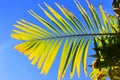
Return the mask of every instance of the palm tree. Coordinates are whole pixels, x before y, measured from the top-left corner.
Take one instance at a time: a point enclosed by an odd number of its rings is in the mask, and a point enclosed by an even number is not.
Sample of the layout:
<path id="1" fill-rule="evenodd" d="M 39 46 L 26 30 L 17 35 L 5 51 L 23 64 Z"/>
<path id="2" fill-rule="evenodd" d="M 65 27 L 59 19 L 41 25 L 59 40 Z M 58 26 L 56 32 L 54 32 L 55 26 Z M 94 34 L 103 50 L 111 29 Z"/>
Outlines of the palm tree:
<path id="1" fill-rule="evenodd" d="M 91 41 L 94 41 L 94 45 L 99 44 L 98 46 L 100 46 L 102 42 L 97 40 L 105 36 L 116 35 L 119 30 L 118 25 L 117 17 L 115 16 L 105 14 L 105 13 L 101 5 L 99 6 L 101 14 L 100 17 L 98 14 L 92 4 L 88 2 L 88 0 L 85 1 L 88 3 L 88 7 L 90 11 L 90 15 L 87 13 L 80 3 L 76 0 L 74 1 L 84 20 L 84 21 L 86 24 L 84 26 L 83 22 L 78 19 L 74 14 L 64 7 L 56 3 L 55 4 L 63 14 L 66 18 L 65 20 L 58 12 L 57 12 L 47 4 L 45 2 L 45 6 L 46 6 L 50 12 L 50 13 L 42 7 L 39 4 L 39 6 L 43 11 L 48 18 L 53 22 L 51 23 L 49 22 L 40 16 L 32 10 L 29 10 L 29 13 L 36 19 L 43 24 L 46 28 L 46 29 L 41 28 L 41 27 L 34 24 L 23 19 L 19 21 L 17 21 L 17 24 L 13 25 L 18 29 L 12 31 L 14 32 L 10 35 L 15 39 L 23 41 L 23 42 L 14 47 L 16 48 L 15 49 L 20 51 L 20 52 L 24 53 L 25 56 L 28 56 L 28 60 L 32 60 L 31 64 L 34 65 L 38 63 L 38 68 L 42 68 L 41 73 L 42 74 L 47 74 L 49 71 L 53 63 L 60 48 L 62 48 L 62 50 L 60 62 L 58 72 L 58 80 L 61 80 L 61 78 L 64 78 L 67 69 L 70 64 L 71 68 L 70 77 L 71 79 L 74 75 L 75 69 L 77 72 L 79 78 L 80 76 L 80 66 L 81 62 L 82 62 L 85 74 L 88 75 L 87 70 L 87 59 L 88 49 Z M 90 74 L 94 77 L 99 77 L 99 76 L 92 74 L 97 70 L 99 71 L 98 67 L 97 69 L 93 69 L 93 72 Z M 64 45 L 63 47 L 60 45 Z"/>
<path id="2" fill-rule="evenodd" d="M 95 55 L 91 55 L 91 57 L 97 58 L 93 61 L 93 64 L 91 66 L 93 67 L 93 71 L 91 72 L 92 80 L 105 80 L 106 77 L 110 78 L 112 80 L 120 80 L 120 55 L 119 57 L 120 51 L 119 52 L 120 46 L 120 33 L 119 35 L 120 31 L 120 18 L 119 19 L 120 15 L 120 1 L 118 0 L 114 0 L 112 5 L 117 17 L 118 17 L 118 28 L 119 30 L 116 30 L 116 35 L 102 36 L 101 39 L 98 40 L 94 39 L 94 44 L 95 48 L 94 49 L 96 53 Z M 99 43 L 101 44 L 98 44 Z"/>

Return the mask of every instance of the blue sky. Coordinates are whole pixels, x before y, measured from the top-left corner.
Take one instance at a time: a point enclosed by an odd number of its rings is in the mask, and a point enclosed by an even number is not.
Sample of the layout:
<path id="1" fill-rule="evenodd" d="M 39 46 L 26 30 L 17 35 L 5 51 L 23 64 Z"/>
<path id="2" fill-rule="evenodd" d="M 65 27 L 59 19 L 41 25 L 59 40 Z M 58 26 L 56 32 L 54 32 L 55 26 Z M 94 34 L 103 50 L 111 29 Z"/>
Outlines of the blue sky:
<path id="1" fill-rule="evenodd" d="M 42 25 L 40 23 L 35 20 L 32 16 L 28 14 L 27 10 L 31 9 L 38 13 L 41 16 L 45 18 L 47 18 L 46 17 L 42 11 L 38 6 L 38 3 L 45 7 L 43 3 L 44 2 L 45 2 L 54 8 L 59 12 L 57 8 L 54 4 L 54 2 L 56 2 L 63 5 L 71 11 L 77 16 L 80 18 L 80 14 L 73 1 L 74 0 L 0 0 L 0 80 L 57 80 L 57 71 L 59 63 L 60 57 L 60 53 L 58 54 L 56 59 L 53 65 L 48 74 L 49 75 L 43 76 L 45 75 L 40 75 L 40 70 L 37 69 L 36 66 L 33 66 L 29 63 L 32 63 L 25 56 L 14 49 L 14 46 L 20 42 L 16 40 L 11 38 L 10 36 L 12 29 L 16 28 L 13 26 L 16 22 L 17 20 L 24 19 L 34 23 L 38 25 Z M 113 13 L 111 4 L 112 2 L 112 0 L 90 0 L 95 6 L 95 7 L 98 11 L 98 5 L 99 3 L 103 5 L 103 6 L 106 11 L 106 13 Z M 88 79 L 87 79 L 83 72 L 83 70 L 81 70 L 81 76 L 80 80 L 90 80 Z M 69 80 L 69 75 L 70 69 L 68 69 L 67 73 L 64 79 L 62 80 Z M 79 0 L 82 5 L 87 9 L 86 5 L 85 0 Z M 78 79 L 76 73 L 73 79 L 73 80 L 77 80 Z M 94 53 L 93 51 L 89 50 L 89 53 Z M 91 49 L 94 46 L 90 46 Z M 90 69 L 89 70 L 90 72 Z"/>

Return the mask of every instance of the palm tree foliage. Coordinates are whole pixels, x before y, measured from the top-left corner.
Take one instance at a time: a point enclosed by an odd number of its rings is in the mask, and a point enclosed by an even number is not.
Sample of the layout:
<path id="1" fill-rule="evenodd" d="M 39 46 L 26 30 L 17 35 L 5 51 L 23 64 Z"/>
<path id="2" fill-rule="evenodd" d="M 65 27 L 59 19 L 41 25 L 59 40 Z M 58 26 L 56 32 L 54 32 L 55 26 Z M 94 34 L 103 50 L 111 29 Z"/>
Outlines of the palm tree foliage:
<path id="1" fill-rule="evenodd" d="M 18 29 L 13 30 L 13 33 L 10 35 L 14 38 L 18 40 L 22 40 L 23 42 L 14 47 L 16 48 L 15 49 L 20 51 L 20 52 L 24 53 L 25 56 L 28 56 L 28 59 L 33 61 L 30 63 L 33 65 L 38 64 L 37 68 L 42 68 L 41 73 L 42 74 L 47 74 L 49 71 L 61 47 L 62 49 L 62 50 L 60 62 L 58 72 L 58 80 L 59 80 L 65 76 L 66 72 L 67 69 L 69 65 L 71 66 L 71 70 L 70 75 L 71 79 L 74 75 L 75 70 L 76 71 L 78 75 L 79 78 L 80 76 L 80 66 L 81 62 L 82 62 L 85 74 L 87 75 L 87 58 L 88 50 L 90 43 L 93 39 L 95 36 L 95 38 L 99 38 L 102 35 L 114 35 L 116 30 L 117 32 L 118 30 L 117 26 L 118 26 L 117 22 L 117 18 L 109 15 L 106 15 L 101 5 L 99 6 L 101 14 L 99 17 L 99 15 L 96 11 L 94 7 L 87 1 L 89 10 L 90 10 L 90 16 L 77 0 L 75 0 L 75 4 L 80 12 L 83 18 L 86 25 L 84 25 L 83 21 L 79 20 L 74 14 L 64 7 L 56 3 L 55 4 L 58 8 L 63 14 L 66 18 L 65 20 L 57 11 L 56 11 L 48 5 L 45 2 L 45 5 L 50 12 L 49 12 L 39 5 L 39 6 L 43 11 L 48 18 L 52 21 L 52 23 L 46 20 L 40 16 L 32 10 L 29 10 L 29 13 L 36 19 L 44 25 L 47 29 L 42 28 L 39 26 L 22 19 L 23 20 L 18 21 L 14 26 Z M 63 47 L 60 45 L 64 45 Z"/>
<path id="2" fill-rule="evenodd" d="M 93 71 L 91 72 L 92 78 L 92 80 L 105 80 L 106 76 L 107 77 L 111 78 L 111 80 L 117 80 L 115 79 L 119 80 L 120 78 L 120 74 L 119 76 L 120 72 L 120 54 L 119 56 L 120 52 L 119 50 L 120 48 L 120 34 L 117 34 L 118 32 L 117 33 L 116 31 L 116 35 L 108 36 L 101 37 L 101 39 L 97 39 L 97 41 L 94 37 L 94 43 L 95 47 L 94 49 L 96 53 L 97 54 L 93 55 L 90 56 L 96 58 L 94 62 L 93 60 L 92 68 L 93 66 Z M 97 44 L 97 42 L 100 43 L 102 44 Z"/>

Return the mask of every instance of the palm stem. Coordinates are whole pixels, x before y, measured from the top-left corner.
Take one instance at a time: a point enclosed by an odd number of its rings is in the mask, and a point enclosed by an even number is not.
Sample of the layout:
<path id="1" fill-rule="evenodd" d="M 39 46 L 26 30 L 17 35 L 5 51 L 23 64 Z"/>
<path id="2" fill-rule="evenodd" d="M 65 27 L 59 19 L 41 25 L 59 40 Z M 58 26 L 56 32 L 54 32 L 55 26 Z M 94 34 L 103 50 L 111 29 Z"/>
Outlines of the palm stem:
<path id="1" fill-rule="evenodd" d="M 111 35 L 115 35 L 120 34 L 120 33 L 95 33 L 93 34 L 78 34 L 72 35 L 60 36 L 53 37 L 45 38 L 38 39 L 41 40 L 53 39 L 64 38 L 69 38 L 74 37 L 87 36 L 98 36 Z"/>

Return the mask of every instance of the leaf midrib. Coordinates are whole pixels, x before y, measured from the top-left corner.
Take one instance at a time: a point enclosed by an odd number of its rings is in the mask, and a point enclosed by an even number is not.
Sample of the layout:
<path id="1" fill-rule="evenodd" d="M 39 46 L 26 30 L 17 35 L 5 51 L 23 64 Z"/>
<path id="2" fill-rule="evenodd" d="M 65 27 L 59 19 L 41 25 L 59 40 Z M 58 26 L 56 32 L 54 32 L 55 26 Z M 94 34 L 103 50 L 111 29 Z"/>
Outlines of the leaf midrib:
<path id="1" fill-rule="evenodd" d="M 54 37 L 42 38 L 38 40 L 44 40 L 53 39 L 66 38 L 76 37 L 85 36 L 97 36 L 110 35 L 115 35 L 120 34 L 120 33 L 93 33 L 95 34 L 91 33 L 93 34 L 77 34 L 71 35 L 59 36 Z"/>

